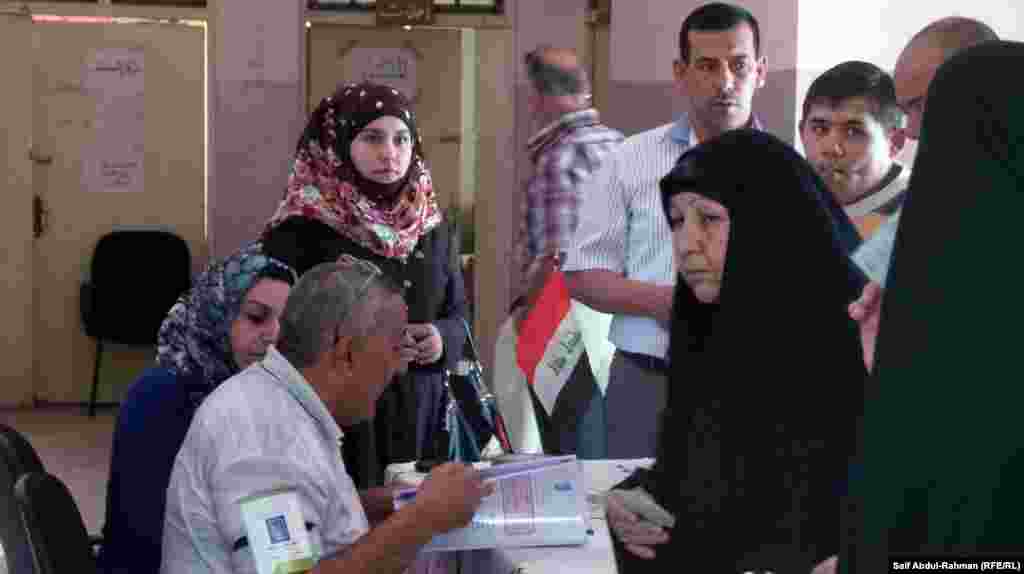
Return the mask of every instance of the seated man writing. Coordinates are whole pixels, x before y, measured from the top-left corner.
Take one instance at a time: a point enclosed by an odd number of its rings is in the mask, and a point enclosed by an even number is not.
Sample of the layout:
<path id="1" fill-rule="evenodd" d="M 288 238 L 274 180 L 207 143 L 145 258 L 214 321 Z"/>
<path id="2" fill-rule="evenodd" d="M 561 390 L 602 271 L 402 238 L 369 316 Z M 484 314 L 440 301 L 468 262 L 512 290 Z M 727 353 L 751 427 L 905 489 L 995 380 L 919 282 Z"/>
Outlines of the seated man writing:
<path id="1" fill-rule="evenodd" d="M 175 463 L 167 493 L 161 572 L 165 573 L 256 573 L 254 550 L 243 519 L 242 503 L 258 494 L 286 491 L 298 498 L 301 516 L 296 521 L 307 529 L 314 573 L 402 572 L 433 536 L 468 524 L 483 498 L 492 490 L 472 468 L 452 463 L 437 468 L 427 477 L 414 501 L 370 529 L 367 516 L 341 458 L 342 426 L 372 418 L 377 398 L 396 372 L 406 368 L 399 353 L 408 315 L 399 289 L 388 282 L 372 264 L 344 256 L 339 262 L 322 264 L 305 273 L 290 293 L 283 312 L 278 343 L 262 360 L 223 383 L 198 409 Z"/>

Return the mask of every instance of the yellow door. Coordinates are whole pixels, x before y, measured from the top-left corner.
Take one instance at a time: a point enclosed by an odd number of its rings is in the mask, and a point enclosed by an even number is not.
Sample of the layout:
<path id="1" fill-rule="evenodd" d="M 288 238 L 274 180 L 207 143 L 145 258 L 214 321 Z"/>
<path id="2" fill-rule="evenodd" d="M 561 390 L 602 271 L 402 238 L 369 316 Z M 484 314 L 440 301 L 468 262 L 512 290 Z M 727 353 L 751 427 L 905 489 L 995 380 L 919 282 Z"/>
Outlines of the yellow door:
<path id="1" fill-rule="evenodd" d="M 608 12 L 600 12 L 598 18 L 588 24 L 586 56 L 592 85 L 593 105 L 599 110 L 608 105 L 607 91 L 609 80 L 610 34 L 609 23 L 606 17 Z"/>
<path id="2" fill-rule="evenodd" d="M 3 180 L 4 206 L 0 213 L 0 283 L 3 287 L 3 295 L 0 299 L 0 315 L 3 319 L 3 327 L 0 331 L 0 343 L 3 347 L 3 359 L 0 363 L 0 407 L 31 404 L 33 343 L 32 334 L 32 172 L 29 154 L 32 130 L 31 113 L 32 104 L 31 61 L 25 55 L 32 52 L 31 22 L 27 15 L 13 15 L 1 14 L 0 19 L 0 68 L 5 76 L 4 105 L 0 107 L 0 122 L 7 134 L 0 144 L 0 155 L 4 160 Z"/>
<path id="3" fill-rule="evenodd" d="M 308 94 L 310 111 L 341 83 L 362 81 L 370 72 L 371 80 L 402 89 L 413 101 L 424 148 L 442 207 L 471 206 L 472 199 L 463 164 L 474 165 L 472 150 L 465 149 L 463 143 L 476 142 L 473 126 L 467 124 L 475 120 L 475 114 L 464 114 L 463 100 L 475 98 L 475 76 L 463 60 L 464 44 L 473 38 L 472 30 L 430 28 L 402 29 L 383 29 L 316 23 L 310 28 L 308 38 Z M 407 79 L 415 74 L 414 88 L 407 90 Z"/>
<path id="4" fill-rule="evenodd" d="M 90 23 L 36 22 L 34 29 L 34 135 L 37 150 L 53 161 L 37 165 L 32 182 L 48 213 L 48 226 L 35 243 L 34 274 L 35 288 L 35 392 L 44 402 L 86 402 L 92 380 L 96 346 L 81 327 L 79 294 L 80 282 L 87 277 L 92 251 L 99 237 L 116 228 L 158 228 L 170 230 L 187 239 L 194 259 L 205 258 L 205 90 L 204 29 L 192 26 L 148 23 Z M 106 346 L 100 382 L 100 401 L 116 400 L 127 384 L 153 361 L 154 349 L 128 349 Z M 136 283 L 140 296 L 145 296 L 147 278 L 132 275 L 132 261 L 125 261 L 125 280 Z"/>

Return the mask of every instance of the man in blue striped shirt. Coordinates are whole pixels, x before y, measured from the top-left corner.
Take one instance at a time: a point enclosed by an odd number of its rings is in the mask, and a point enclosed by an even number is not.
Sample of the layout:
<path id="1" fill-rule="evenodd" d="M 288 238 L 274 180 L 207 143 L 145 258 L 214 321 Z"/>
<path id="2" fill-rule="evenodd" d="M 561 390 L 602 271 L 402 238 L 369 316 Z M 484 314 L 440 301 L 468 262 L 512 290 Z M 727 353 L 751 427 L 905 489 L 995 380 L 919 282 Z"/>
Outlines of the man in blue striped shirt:
<path id="1" fill-rule="evenodd" d="M 671 232 L 662 212 L 658 182 L 686 149 L 726 131 L 746 126 L 759 127 L 751 112 L 753 95 L 765 83 L 766 61 L 760 50 L 760 30 L 756 19 L 745 8 L 714 2 L 698 8 L 683 21 L 679 37 L 680 58 L 673 63 L 675 84 L 690 105 L 690 111 L 672 123 L 632 136 L 608 156 L 602 170 L 590 181 L 581 210 L 579 226 L 564 266 L 572 296 L 599 311 L 614 314 L 608 337 L 617 349 L 611 368 L 606 395 L 608 444 L 607 458 L 638 458 L 655 456 L 658 422 L 666 401 L 668 378 L 666 361 L 673 288 L 675 281 Z"/>

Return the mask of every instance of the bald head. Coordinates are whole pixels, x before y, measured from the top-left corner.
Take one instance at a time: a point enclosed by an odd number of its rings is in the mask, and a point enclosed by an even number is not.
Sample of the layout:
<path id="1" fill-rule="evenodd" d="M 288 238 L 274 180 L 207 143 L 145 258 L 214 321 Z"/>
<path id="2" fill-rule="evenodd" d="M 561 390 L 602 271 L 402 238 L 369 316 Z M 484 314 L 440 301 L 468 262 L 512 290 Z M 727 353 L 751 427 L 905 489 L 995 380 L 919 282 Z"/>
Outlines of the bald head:
<path id="1" fill-rule="evenodd" d="M 575 51 L 571 49 L 540 46 L 526 55 L 525 61 L 528 75 L 531 83 L 540 95 L 547 96 L 571 96 L 589 93 L 589 82 L 585 71 L 581 65 Z"/>
<path id="2" fill-rule="evenodd" d="M 943 51 L 946 60 L 959 51 L 984 42 L 999 40 L 998 36 L 988 25 L 973 19 L 961 17 L 948 17 L 933 22 L 921 30 L 912 38 L 911 43 L 920 42 L 927 43 Z"/>
<path id="3" fill-rule="evenodd" d="M 948 17 L 933 22 L 915 34 L 898 58 L 894 76 L 898 102 L 908 115 L 907 131 L 909 136 L 916 139 L 920 136 L 921 117 L 924 111 L 928 87 L 938 68 L 948 59 L 961 50 L 989 41 L 998 41 L 998 37 L 990 27 L 979 21 L 962 17 Z"/>

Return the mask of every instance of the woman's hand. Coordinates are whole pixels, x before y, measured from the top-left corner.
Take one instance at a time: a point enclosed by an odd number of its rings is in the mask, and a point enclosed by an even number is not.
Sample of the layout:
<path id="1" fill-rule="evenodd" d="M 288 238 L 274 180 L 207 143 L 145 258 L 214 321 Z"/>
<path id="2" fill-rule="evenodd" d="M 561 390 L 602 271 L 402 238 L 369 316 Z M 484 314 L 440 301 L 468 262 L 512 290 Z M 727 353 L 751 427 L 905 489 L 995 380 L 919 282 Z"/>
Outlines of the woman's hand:
<path id="1" fill-rule="evenodd" d="M 406 351 L 402 356 L 410 356 L 412 361 L 421 365 L 431 364 L 439 360 L 443 354 L 444 346 L 443 340 L 439 331 L 433 324 L 427 323 L 407 325 L 406 338 L 403 344 Z"/>
<path id="2" fill-rule="evenodd" d="M 849 305 L 848 312 L 851 318 L 859 324 L 865 366 L 870 374 L 872 370 L 876 343 L 879 326 L 883 290 L 877 283 L 872 282 L 866 285 L 860 297 Z"/>
<path id="3" fill-rule="evenodd" d="M 651 559 L 655 558 L 655 550 L 653 546 L 669 541 L 669 535 L 661 526 L 642 517 L 637 511 L 629 496 L 624 496 L 624 491 L 618 490 L 611 490 L 606 497 L 606 505 L 607 517 L 612 533 L 623 542 L 627 551 L 640 558 Z M 651 504 L 667 516 L 671 516 L 641 489 L 635 489 Z"/>

